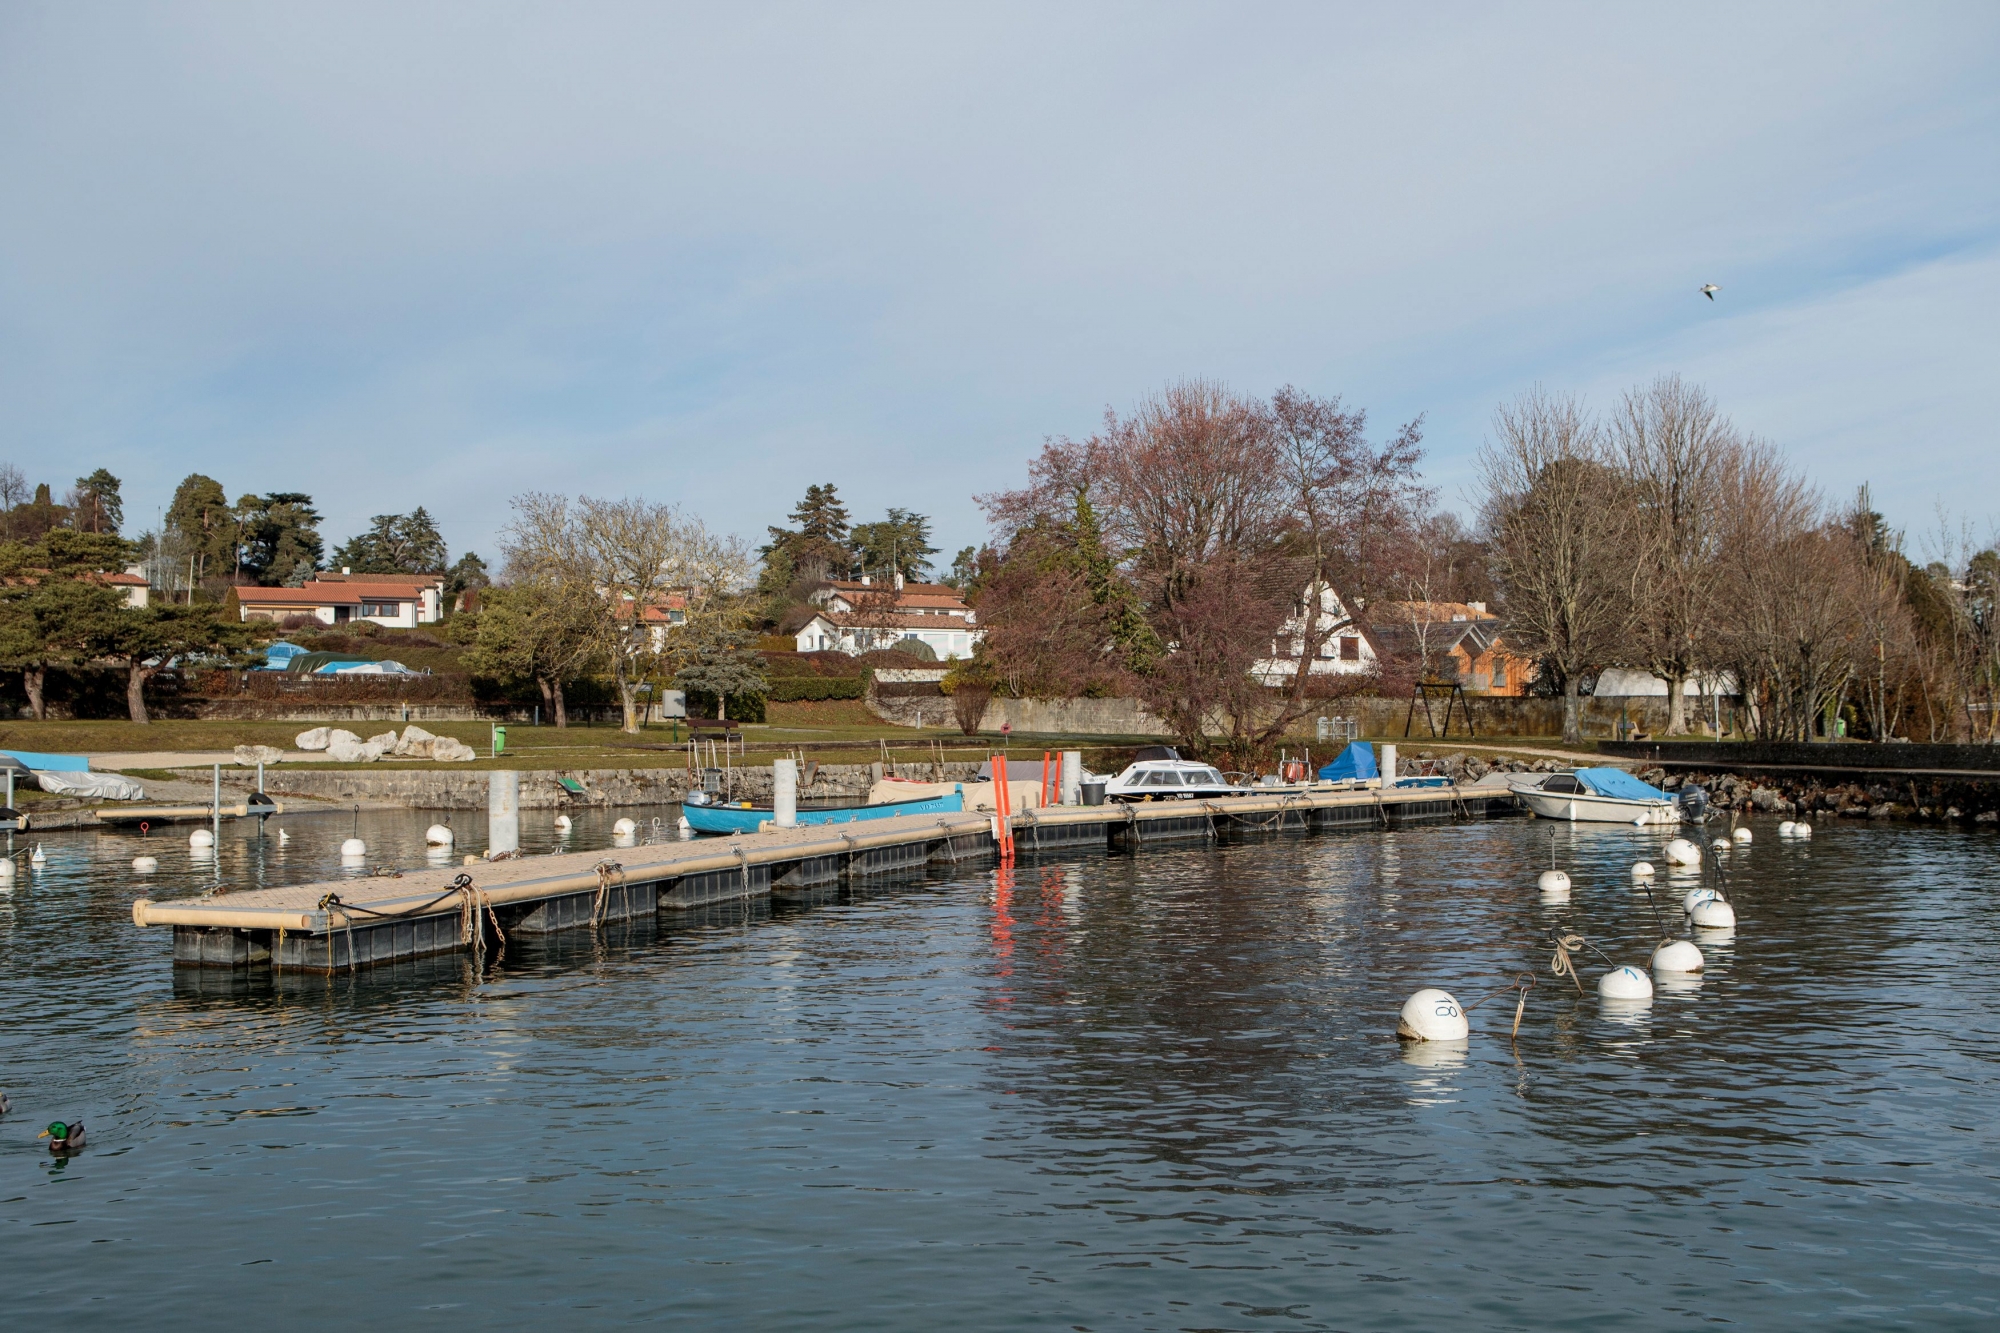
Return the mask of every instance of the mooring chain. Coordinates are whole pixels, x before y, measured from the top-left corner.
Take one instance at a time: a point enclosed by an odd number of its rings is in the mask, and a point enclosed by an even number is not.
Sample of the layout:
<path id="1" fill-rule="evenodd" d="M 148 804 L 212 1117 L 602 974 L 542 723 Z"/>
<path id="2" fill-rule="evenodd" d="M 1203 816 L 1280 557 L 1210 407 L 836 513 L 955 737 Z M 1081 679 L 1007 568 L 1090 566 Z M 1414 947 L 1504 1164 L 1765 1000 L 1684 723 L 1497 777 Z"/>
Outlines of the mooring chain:
<path id="1" fill-rule="evenodd" d="M 1511 1036 L 1517 1037 L 1524 1012 L 1527 993 L 1536 985 L 1533 972 L 1524 972 L 1519 974 L 1506 986 L 1482 996 L 1468 1004 L 1460 1005 L 1461 1011 L 1468 1013 L 1480 1004 L 1496 996 L 1518 991 L 1516 1011 L 1513 1021 Z"/>
<path id="2" fill-rule="evenodd" d="M 476 887 L 470 875 L 462 872 L 453 881 L 450 889 L 460 896 L 461 943 L 471 945 L 474 951 L 476 971 L 483 971 L 485 953 L 484 924 L 490 923 L 495 934 L 497 947 L 495 961 L 504 960 L 505 936 L 488 896 Z M 482 908 L 486 919 L 482 922 Z"/>

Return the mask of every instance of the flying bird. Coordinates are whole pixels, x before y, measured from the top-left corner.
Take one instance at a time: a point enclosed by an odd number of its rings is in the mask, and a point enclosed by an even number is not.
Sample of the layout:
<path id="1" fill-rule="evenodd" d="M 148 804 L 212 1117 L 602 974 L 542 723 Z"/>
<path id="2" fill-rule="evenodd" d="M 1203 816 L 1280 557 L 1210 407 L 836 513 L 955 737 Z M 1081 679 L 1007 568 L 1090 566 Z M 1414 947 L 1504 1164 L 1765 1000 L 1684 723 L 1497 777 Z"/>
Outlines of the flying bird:
<path id="1" fill-rule="evenodd" d="M 1700 290 L 1712 303 L 1715 299 L 1714 294 L 1721 289 L 1717 284 L 1710 283 L 1703 286 Z"/>

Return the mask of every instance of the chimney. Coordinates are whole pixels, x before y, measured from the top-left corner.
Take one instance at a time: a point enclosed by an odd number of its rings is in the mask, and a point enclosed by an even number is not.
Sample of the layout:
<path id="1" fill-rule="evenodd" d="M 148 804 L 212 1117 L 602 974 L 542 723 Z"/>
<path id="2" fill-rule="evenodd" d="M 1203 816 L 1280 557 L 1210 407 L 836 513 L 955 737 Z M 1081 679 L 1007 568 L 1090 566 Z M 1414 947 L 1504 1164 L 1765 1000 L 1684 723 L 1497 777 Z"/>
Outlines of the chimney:
<path id="1" fill-rule="evenodd" d="M 1487 604 L 1483 601 L 1473 601 L 1466 604 L 1476 613 L 1482 616 L 1489 614 Z"/>
<path id="2" fill-rule="evenodd" d="M 894 587 L 897 592 L 902 591 L 905 581 L 904 577 L 899 570 L 894 575 Z"/>
<path id="3" fill-rule="evenodd" d="M 859 582 L 864 586 L 870 586 L 872 581 L 870 575 L 864 573 L 860 578 Z"/>
<path id="4" fill-rule="evenodd" d="M 351 576 L 351 567 L 342 567 L 341 572 L 343 576 Z"/>

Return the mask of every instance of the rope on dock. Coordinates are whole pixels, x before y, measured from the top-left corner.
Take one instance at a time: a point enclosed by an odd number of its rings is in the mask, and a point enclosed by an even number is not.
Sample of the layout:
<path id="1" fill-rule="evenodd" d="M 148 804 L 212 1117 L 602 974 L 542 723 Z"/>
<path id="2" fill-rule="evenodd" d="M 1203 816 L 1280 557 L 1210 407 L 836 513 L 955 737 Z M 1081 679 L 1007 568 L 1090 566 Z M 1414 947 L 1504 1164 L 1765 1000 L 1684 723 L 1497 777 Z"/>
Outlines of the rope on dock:
<path id="1" fill-rule="evenodd" d="M 460 896 L 460 936 L 462 944 L 470 944 L 474 950 L 476 972 L 483 971 L 485 952 L 484 929 L 480 913 L 484 909 L 485 921 L 492 925 L 498 946 L 494 961 L 504 960 L 505 936 L 488 895 L 477 887 L 469 874 L 460 873 L 450 888 Z"/>
<path id="2" fill-rule="evenodd" d="M 614 875 L 621 886 L 627 884 L 623 864 L 604 857 L 594 867 L 599 882 L 593 902 L 592 921 L 593 928 L 601 926 L 608 903 L 610 889 Z"/>
<path id="3" fill-rule="evenodd" d="M 749 865 L 747 854 L 740 843 L 734 844 L 733 849 L 737 858 L 741 875 L 743 893 L 746 898 L 751 895 L 751 881 Z"/>
<path id="4" fill-rule="evenodd" d="M 937 821 L 938 826 L 945 832 L 945 848 L 950 861 L 955 867 L 959 862 L 959 855 L 956 848 L 955 835 L 947 820 L 941 817 Z"/>
<path id="5" fill-rule="evenodd" d="M 328 892 L 319 900 L 318 909 L 327 913 L 333 908 L 339 908 L 344 932 L 350 975 L 357 969 L 353 943 L 351 916 L 346 906 L 337 892 Z"/>

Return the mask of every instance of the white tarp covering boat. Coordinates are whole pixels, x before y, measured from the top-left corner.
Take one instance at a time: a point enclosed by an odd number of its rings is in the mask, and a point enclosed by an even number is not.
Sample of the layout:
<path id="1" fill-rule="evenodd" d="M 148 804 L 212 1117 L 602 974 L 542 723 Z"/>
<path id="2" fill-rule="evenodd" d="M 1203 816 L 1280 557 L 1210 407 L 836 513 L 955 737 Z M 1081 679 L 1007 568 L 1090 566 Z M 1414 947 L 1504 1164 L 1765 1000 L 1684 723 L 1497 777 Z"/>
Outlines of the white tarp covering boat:
<path id="1" fill-rule="evenodd" d="M 43 791 L 51 794 L 92 799 L 131 801 L 145 799 L 144 787 L 134 781 L 116 773 L 42 770 L 31 770 L 31 775 Z"/>

